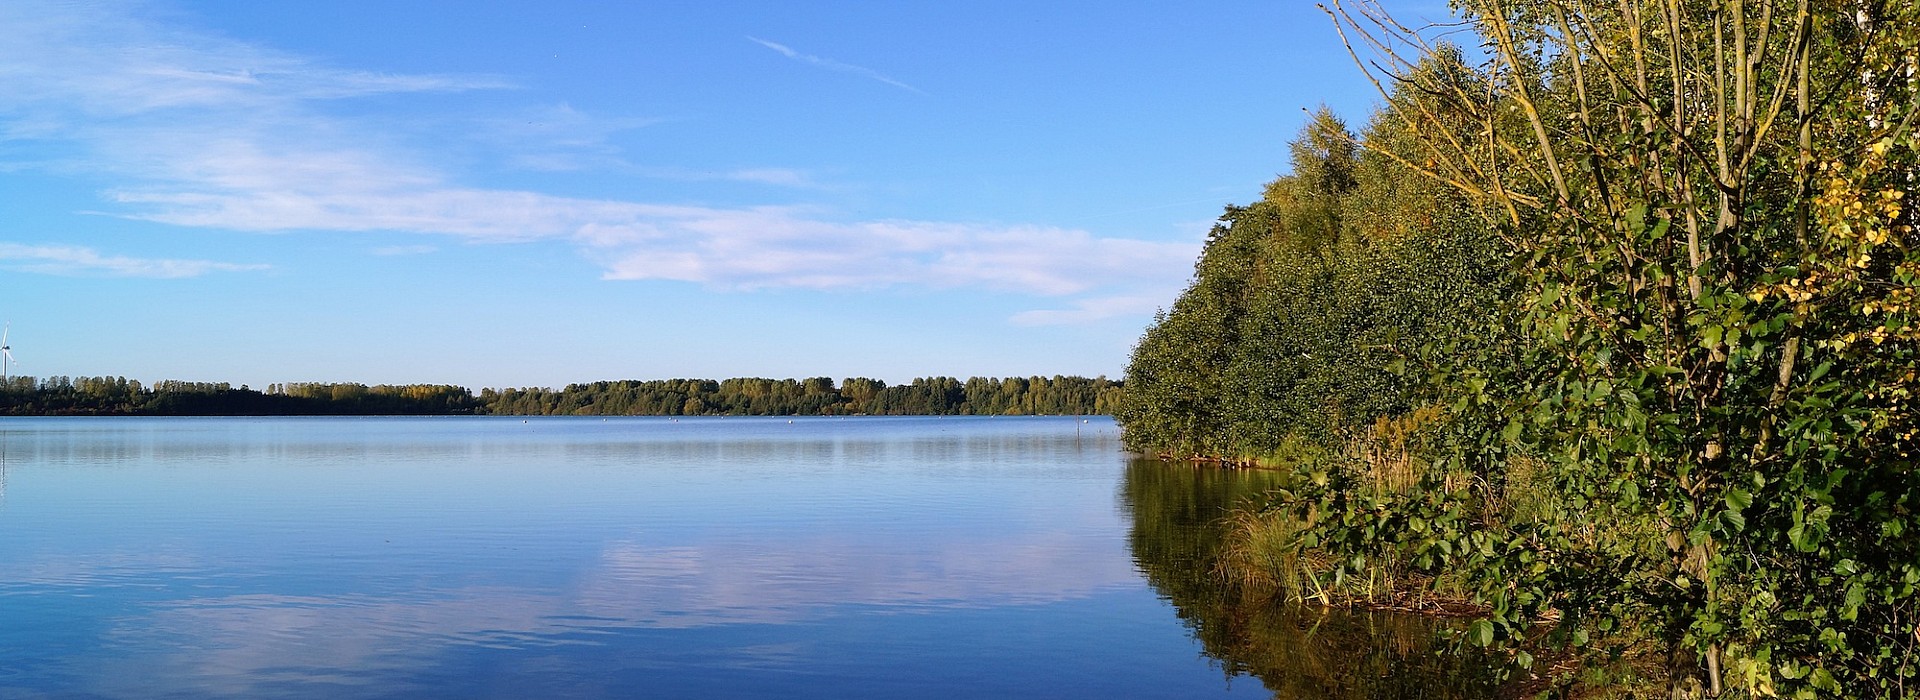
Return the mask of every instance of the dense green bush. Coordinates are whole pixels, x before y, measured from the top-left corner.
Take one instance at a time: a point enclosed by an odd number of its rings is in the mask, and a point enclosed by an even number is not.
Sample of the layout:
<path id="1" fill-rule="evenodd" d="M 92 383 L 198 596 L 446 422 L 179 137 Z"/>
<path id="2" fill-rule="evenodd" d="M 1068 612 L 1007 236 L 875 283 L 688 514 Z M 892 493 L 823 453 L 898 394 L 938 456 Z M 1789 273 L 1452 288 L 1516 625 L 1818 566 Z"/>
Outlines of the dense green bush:
<path id="1" fill-rule="evenodd" d="M 1130 449 L 1178 457 L 1200 456 L 1271 463 L 1308 451 L 1335 449 L 1383 417 L 1397 416 L 1435 399 L 1435 394 L 1405 370 L 1430 348 L 1449 347 L 1449 362 L 1481 348 L 1502 331 L 1488 320 L 1506 305 L 1506 251 L 1457 194 L 1408 174 L 1393 158 L 1359 144 L 1395 149 L 1405 123 L 1382 116 L 1359 138 L 1328 112 L 1318 112 L 1293 144 L 1293 172 L 1267 185 L 1263 199 L 1244 207 L 1229 207 L 1211 233 L 1190 288 L 1145 332 L 1128 366 L 1128 396 L 1119 413 Z"/>
<path id="2" fill-rule="evenodd" d="M 1503 651 L 1523 670 L 1545 654 L 1595 666 L 1634 660 L 1664 696 L 1910 697 L 1920 683 L 1920 474 L 1915 471 L 1920 396 L 1920 239 L 1913 204 L 1920 177 L 1920 7 L 1909 0 L 1651 0 L 1605 4 L 1567 0 L 1455 1 L 1478 43 L 1478 67 L 1389 18 L 1368 0 L 1333 3 L 1334 16 L 1386 93 L 1356 161 L 1382 163 L 1384 179 L 1356 168 L 1352 193 L 1376 179 L 1428 193 L 1340 199 L 1338 210 L 1289 204 L 1321 180 L 1302 157 L 1262 202 L 1224 218 L 1187 294 L 1147 332 L 1136 352 L 1125 419 L 1129 444 L 1146 451 L 1240 457 L 1292 452 L 1300 474 L 1270 508 L 1314 587 L 1380 576 L 1383 567 L 1457 582 L 1486 610 L 1465 641 Z M 1354 233 L 1358 219 L 1428 211 L 1399 249 Z M 1427 406 L 1446 413 L 1399 450 L 1377 450 L 1386 427 Z M 1456 239 L 1467 256 L 1421 259 Z"/>

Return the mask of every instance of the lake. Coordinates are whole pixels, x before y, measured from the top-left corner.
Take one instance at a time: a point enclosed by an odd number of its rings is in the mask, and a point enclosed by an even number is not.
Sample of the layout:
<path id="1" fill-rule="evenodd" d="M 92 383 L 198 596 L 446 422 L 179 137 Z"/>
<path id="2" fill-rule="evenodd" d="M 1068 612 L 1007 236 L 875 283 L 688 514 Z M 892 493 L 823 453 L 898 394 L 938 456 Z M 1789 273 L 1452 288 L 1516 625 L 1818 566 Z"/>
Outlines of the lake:
<path id="1" fill-rule="evenodd" d="M 1485 688 L 1432 653 L 1433 627 L 1422 619 L 1313 611 L 1241 599 L 1208 576 L 1220 515 L 1271 485 L 1272 474 L 1161 463 L 1124 454 L 1110 418 L 518 418 L 0 418 L 0 697 L 471 697 L 982 698 L 1473 697 Z"/>

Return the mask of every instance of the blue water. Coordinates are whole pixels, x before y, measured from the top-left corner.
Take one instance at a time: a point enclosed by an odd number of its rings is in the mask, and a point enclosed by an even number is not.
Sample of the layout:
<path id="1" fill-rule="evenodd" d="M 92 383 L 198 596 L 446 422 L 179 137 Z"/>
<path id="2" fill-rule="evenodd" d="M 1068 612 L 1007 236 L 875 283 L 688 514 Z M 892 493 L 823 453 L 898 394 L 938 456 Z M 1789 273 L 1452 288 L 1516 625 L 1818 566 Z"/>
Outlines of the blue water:
<path id="1" fill-rule="evenodd" d="M 0 697 L 308 697 L 1149 698 L 1272 697 L 1257 679 L 1229 676 L 1135 565 L 1120 488 L 1130 463 L 1108 418 L 340 418 L 0 419 Z"/>

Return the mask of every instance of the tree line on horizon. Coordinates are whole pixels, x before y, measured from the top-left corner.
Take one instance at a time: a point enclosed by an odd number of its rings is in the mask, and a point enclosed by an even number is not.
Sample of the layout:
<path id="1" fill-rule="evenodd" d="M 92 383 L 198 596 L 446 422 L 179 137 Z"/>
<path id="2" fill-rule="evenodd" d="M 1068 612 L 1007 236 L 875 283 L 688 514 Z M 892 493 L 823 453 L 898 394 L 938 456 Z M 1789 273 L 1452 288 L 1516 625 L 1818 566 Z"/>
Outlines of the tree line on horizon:
<path id="1" fill-rule="evenodd" d="M 307 382 L 270 384 L 264 391 L 226 383 L 167 380 L 148 385 L 122 377 L 12 377 L 0 386 L 0 415 L 27 416 L 90 415 L 206 416 L 225 415 L 582 415 L 609 416 L 838 415 L 1109 415 L 1121 399 L 1122 382 L 1101 377 L 924 377 L 896 386 L 873 378 L 849 378 L 837 384 L 832 378 L 782 379 L 753 378 L 602 381 L 569 385 L 563 388 L 484 388 L 477 394 L 465 387 L 436 384 L 382 385 Z"/>

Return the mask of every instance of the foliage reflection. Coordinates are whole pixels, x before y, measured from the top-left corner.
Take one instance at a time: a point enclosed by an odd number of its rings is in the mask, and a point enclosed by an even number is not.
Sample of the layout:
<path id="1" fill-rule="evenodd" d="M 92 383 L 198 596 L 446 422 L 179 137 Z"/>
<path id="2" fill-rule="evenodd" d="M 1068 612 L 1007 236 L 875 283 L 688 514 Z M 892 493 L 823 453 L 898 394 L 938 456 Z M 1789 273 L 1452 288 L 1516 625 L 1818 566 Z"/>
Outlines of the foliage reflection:
<path id="1" fill-rule="evenodd" d="M 1160 594 L 1169 600 L 1205 651 L 1228 676 L 1254 676 L 1279 698 L 1479 698 L 1494 694 L 1483 665 L 1449 653 L 1440 636 L 1442 621 L 1415 615 L 1324 609 L 1283 603 L 1265 592 L 1227 586 L 1216 572 L 1226 520 L 1235 510 L 1256 507 L 1262 494 L 1282 484 L 1281 472 L 1188 465 L 1141 458 L 1128 465 L 1121 489 L 1121 501 L 1130 518 L 1130 545 L 1137 565 Z"/>

